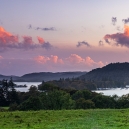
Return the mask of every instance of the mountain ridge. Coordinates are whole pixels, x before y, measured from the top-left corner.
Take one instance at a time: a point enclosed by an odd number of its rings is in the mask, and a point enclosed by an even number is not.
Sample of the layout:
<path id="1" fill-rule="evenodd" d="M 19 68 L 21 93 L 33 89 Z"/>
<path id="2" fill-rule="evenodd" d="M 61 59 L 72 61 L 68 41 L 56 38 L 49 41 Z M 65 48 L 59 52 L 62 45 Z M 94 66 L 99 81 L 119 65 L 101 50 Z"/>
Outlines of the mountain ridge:
<path id="1" fill-rule="evenodd" d="M 127 62 L 121 63 L 117 62 L 119 63 L 111 63 L 101 68 L 94 69 L 89 72 L 88 73 L 81 76 L 80 75 L 80 79 L 90 80 L 97 81 L 107 80 L 110 81 L 108 80 L 118 81 L 122 82 L 129 83 L 129 63 Z"/>
<path id="2" fill-rule="evenodd" d="M 74 72 L 54 72 L 56 73 L 50 72 L 37 72 L 25 74 L 21 76 L 13 76 L 15 75 L 10 76 L 0 75 L 0 80 L 4 79 L 8 79 L 7 80 L 11 78 L 12 76 L 13 81 L 18 82 L 27 82 L 25 81 L 30 82 L 40 82 L 44 81 L 59 80 L 61 78 L 75 78 L 80 76 L 88 72 L 84 72 L 76 71 Z"/>

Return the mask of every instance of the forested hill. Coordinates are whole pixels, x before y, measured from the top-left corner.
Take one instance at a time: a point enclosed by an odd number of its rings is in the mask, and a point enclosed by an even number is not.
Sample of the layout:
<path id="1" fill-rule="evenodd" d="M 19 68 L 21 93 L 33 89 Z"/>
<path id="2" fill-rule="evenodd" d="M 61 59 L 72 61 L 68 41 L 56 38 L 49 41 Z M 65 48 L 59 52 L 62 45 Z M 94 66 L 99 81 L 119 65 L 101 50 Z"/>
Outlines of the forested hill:
<path id="1" fill-rule="evenodd" d="M 70 78 L 75 78 L 80 76 L 84 74 L 86 74 L 86 72 L 59 72 L 55 73 L 49 72 L 41 72 L 39 73 L 34 73 L 26 74 L 22 76 L 21 77 L 22 80 L 27 81 L 34 81 L 32 82 L 37 81 L 37 82 L 40 81 L 38 82 L 43 81 L 58 80 L 61 78 L 65 78 L 63 79 Z"/>
<path id="2" fill-rule="evenodd" d="M 125 62 L 126 63 L 114 63 L 108 64 L 108 65 L 101 68 L 98 68 L 91 71 L 84 75 L 80 76 L 80 79 L 82 79 L 94 81 L 116 81 L 121 82 L 125 84 L 129 84 L 129 63 Z"/>
<path id="3" fill-rule="evenodd" d="M 12 77 L 13 81 L 26 82 L 40 82 L 44 81 L 59 80 L 61 78 L 65 78 L 63 79 L 70 78 L 75 78 L 80 76 L 84 74 L 86 74 L 86 72 L 81 72 L 77 71 L 79 72 L 58 72 L 54 73 L 50 72 L 46 72 L 32 73 L 26 74 L 20 77 L 16 76 L 9 76 L 0 75 L 0 80 L 5 79 L 9 80 L 11 77 Z"/>

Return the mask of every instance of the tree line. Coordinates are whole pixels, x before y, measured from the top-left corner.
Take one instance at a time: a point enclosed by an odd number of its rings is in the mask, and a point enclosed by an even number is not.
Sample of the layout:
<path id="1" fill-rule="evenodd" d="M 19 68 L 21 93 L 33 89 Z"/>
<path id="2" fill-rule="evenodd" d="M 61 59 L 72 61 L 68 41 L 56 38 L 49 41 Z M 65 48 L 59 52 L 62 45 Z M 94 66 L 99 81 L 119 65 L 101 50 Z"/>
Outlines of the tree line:
<path id="1" fill-rule="evenodd" d="M 0 105 L 1 107 L 5 106 L 9 106 L 9 110 L 13 111 L 14 110 L 20 110 L 24 111 L 29 110 L 53 110 L 72 109 L 84 109 L 107 108 L 114 108 L 112 109 L 119 108 L 129 108 L 129 94 L 119 97 L 116 95 L 110 96 L 106 96 L 100 93 L 92 92 L 90 90 L 86 89 L 82 90 L 70 89 L 64 89 L 52 84 L 43 82 L 42 84 L 38 86 L 38 88 L 35 86 L 31 86 L 28 92 L 17 92 L 14 87 L 14 82 L 13 84 L 12 80 L 6 81 L 8 80 L 5 80 L 1 81 L 2 85 L 0 87 Z"/>

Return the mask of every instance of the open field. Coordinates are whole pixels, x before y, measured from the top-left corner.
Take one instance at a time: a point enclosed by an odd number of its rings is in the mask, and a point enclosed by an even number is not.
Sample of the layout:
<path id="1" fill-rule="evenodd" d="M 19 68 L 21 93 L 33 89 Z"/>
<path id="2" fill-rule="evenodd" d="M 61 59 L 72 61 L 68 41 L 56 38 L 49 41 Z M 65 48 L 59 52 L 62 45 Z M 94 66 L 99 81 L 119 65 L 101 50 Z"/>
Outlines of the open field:
<path id="1" fill-rule="evenodd" d="M 94 109 L 92 110 L 61 110 L 57 111 L 53 110 L 49 111 L 26 111 L 4 112 L 0 112 L 0 129 L 128 129 L 129 127 L 129 109 L 123 109 L 119 110 L 111 109 Z"/>

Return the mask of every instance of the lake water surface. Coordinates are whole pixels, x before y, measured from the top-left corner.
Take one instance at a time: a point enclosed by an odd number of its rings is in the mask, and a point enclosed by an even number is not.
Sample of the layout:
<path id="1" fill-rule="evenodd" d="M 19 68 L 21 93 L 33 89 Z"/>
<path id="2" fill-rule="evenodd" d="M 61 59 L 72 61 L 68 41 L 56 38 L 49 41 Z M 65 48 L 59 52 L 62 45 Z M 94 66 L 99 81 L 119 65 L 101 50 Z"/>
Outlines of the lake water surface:
<path id="1" fill-rule="evenodd" d="M 20 85 L 26 85 L 28 87 L 15 88 L 17 91 L 23 92 L 27 92 L 30 87 L 30 86 L 35 85 L 33 86 L 37 86 L 43 82 L 14 82 L 15 84 Z"/>
<path id="2" fill-rule="evenodd" d="M 129 87 L 128 89 L 124 88 L 125 89 L 117 88 L 113 88 L 115 89 L 104 90 L 100 90 L 94 91 L 98 93 L 103 93 L 105 95 L 111 95 L 111 96 L 115 94 L 119 96 L 125 95 L 129 93 Z"/>
<path id="3" fill-rule="evenodd" d="M 116 89 L 102 90 L 98 90 L 93 92 L 102 93 L 105 95 L 111 95 L 111 96 L 115 94 L 119 96 L 121 96 L 129 93 L 129 87 L 128 89 L 114 88 Z M 31 85 L 37 86 L 43 82 L 14 82 L 15 84 L 20 85 L 27 85 L 27 87 L 26 88 L 22 87 L 24 88 L 14 88 L 18 91 L 23 92 L 27 92 Z"/>

